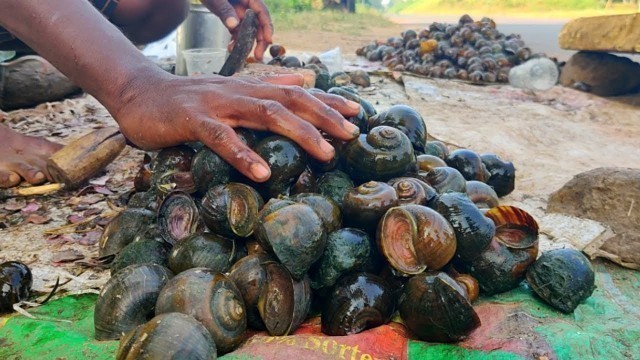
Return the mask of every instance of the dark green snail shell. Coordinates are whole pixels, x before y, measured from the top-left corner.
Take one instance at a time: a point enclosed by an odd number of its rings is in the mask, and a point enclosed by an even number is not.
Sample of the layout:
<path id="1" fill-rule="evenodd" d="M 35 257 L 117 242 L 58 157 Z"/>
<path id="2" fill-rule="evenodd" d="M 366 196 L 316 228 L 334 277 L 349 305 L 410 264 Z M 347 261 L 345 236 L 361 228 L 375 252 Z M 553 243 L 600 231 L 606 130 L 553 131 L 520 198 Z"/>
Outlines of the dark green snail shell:
<path id="1" fill-rule="evenodd" d="M 213 360 L 217 358 L 217 354 L 215 344 L 206 328 L 191 316 L 179 313 L 166 313 L 155 317 L 144 324 L 137 327 L 122 338 L 115 360 L 138 359 L 172 359 Z"/>
<path id="2" fill-rule="evenodd" d="M 212 233 L 193 234 L 179 242 L 173 249 L 168 257 L 168 264 L 170 269 L 176 274 L 180 273 L 188 269 L 199 267 L 207 268 L 220 273 L 226 272 L 230 268 L 235 257 L 235 241 Z"/>
<path id="3" fill-rule="evenodd" d="M 322 256 L 314 265 L 309 273 L 311 280 L 311 287 L 314 289 L 332 287 L 341 276 L 351 272 L 363 270 L 367 264 L 371 261 L 372 249 L 372 242 L 367 233 L 359 229 L 351 228 L 343 228 L 329 233 L 325 249 Z"/>
<path id="4" fill-rule="evenodd" d="M 253 329 L 258 330 L 265 330 L 266 328 L 258 309 L 258 304 L 259 298 L 262 293 L 267 281 L 267 274 L 265 269 L 262 265 L 269 262 L 274 262 L 275 260 L 265 253 L 248 255 L 234 263 L 229 272 L 229 277 L 239 289 L 243 297 L 246 309 L 248 326 Z"/>
<path id="5" fill-rule="evenodd" d="M 202 147 L 192 159 L 191 170 L 194 182 L 199 194 L 204 195 L 208 189 L 216 185 L 228 183 L 231 178 L 233 167 L 224 160 L 222 158 L 207 147 Z"/>
<path id="6" fill-rule="evenodd" d="M 338 204 L 328 197 L 314 193 L 301 193 L 291 197 L 291 200 L 308 205 L 313 209 L 323 222 L 324 228 L 326 233 L 329 233 L 341 228 L 342 222 L 342 213 Z"/>
<path id="7" fill-rule="evenodd" d="M 192 159 L 195 153 L 193 149 L 186 145 L 181 145 L 179 146 L 165 148 L 159 151 L 155 158 L 151 161 L 150 165 L 152 172 L 158 176 L 161 176 L 167 172 L 190 171 Z"/>
<path id="8" fill-rule="evenodd" d="M 141 208 L 145 209 L 156 212 L 160 204 L 159 203 L 157 194 L 153 191 L 145 191 L 143 192 L 137 192 L 130 197 L 127 204 L 128 208 Z"/>
<path id="9" fill-rule="evenodd" d="M 253 149 L 255 152 L 265 160 L 271 170 L 271 176 L 265 183 L 255 184 L 255 187 L 265 199 L 276 197 L 280 195 L 289 196 L 289 189 L 294 183 L 306 167 L 306 154 L 301 147 L 291 140 L 279 135 L 274 135 L 259 141 Z"/>
<path id="10" fill-rule="evenodd" d="M 382 325 L 390 321 L 395 309 L 395 301 L 392 290 L 385 280 L 375 275 L 367 273 L 355 273 L 344 277 L 338 281 L 326 299 L 322 309 L 321 328 L 323 333 L 332 336 L 341 336 L 359 333 L 367 329 Z"/>
<path id="11" fill-rule="evenodd" d="M 514 163 L 502 161 L 496 154 L 483 154 L 481 157 L 483 163 L 490 174 L 490 178 L 485 182 L 494 189 L 499 197 L 505 196 L 511 193 L 515 187 L 515 172 L 516 170 L 513 164 Z"/>
<path id="12" fill-rule="evenodd" d="M 475 329 L 481 325 L 480 319 L 465 296 L 465 290 L 454 280 L 444 272 L 426 272 L 412 277 L 404 286 L 403 291 L 398 301 L 399 313 L 405 324 L 420 340 L 432 342 L 452 342 L 459 341 L 465 338 Z"/>
<path id="13" fill-rule="evenodd" d="M 535 293 L 547 303 L 559 310 L 566 313 L 571 313 L 582 302 L 591 296 L 595 288 L 595 275 L 589 260 L 577 250 L 567 248 L 553 250 L 543 253 L 533 264 L 529 269 L 526 276 L 528 282 Z"/>
<path id="14" fill-rule="evenodd" d="M 413 148 L 407 136 L 399 130 L 388 126 L 379 126 L 372 129 L 367 135 L 361 135 L 347 144 L 344 155 L 344 169 L 354 180 L 360 183 L 373 180 L 383 182 L 403 175 L 416 167 L 416 159 Z"/>
<path id="15" fill-rule="evenodd" d="M 160 233 L 166 242 L 173 245 L 192 234 L 201 231 L 201 221 L 199 208 L 193 199 L 189 194 L 179 191 L 173 191 L 165 197 L 158 210 L 157 223 Z"/>
<path id="16" fill-rule="evenodd" d="M 349 175 L 339 170 L 334 170 L 323 174 L 318 180 L 317 186 L 319 193 L 333 200 L 342 208 L 344 196 L 355 186 Z"/>
<path id="17" fill-rule="evenodd" d="M 147 263 L 156 264 L 167 267 L 168 263 L 168 256 L 170 249 L 170 245 L 151 238 L 143 238 L 138 241 L 134 241 L 122 249 L 116 256 L 111 265 L 111 274 L 112 276 L 122 269 L 130 265 Z"/>
<path id="18" fill-rule="evenodd" d="M 0 313 L 13 311 L 13 304 L 28 299 L 31 290 L 33 279 L 31 271 L 24 263 L 16 261 L 10 261 L 0 264 Z"/>
<path id="19" fill-rule="evenodd" d="M 472 260 L 480 255 L 482 251 L 488 247 L 495 235 L 496 227 L 493 221 L 485 216 L 465 194 L 459 193 L 451 192 L 440 195 L 436 202 L 436 209 L 452 226 L 456 235 L 457 244 L 456 257 L 464 261 Z"/>
<path id="20" fill-rule="evenodd" d="M 464 193 L 466 190 L 466 180 L 458 170 L 450 167 L 438 167 L 431 170 L 422 178 L 440 194 L 448 192 L 455 192 Z"/>
<path id="21" fill-rule="evenodd" d="M 420 114 L 414 109 L 405 105 L 394 105 L 388 109 L 374 116 L 369 118 L 367 125 L 369 131 L 375 127 L 383 125 L 393 127 L 402 131 L 410 140 L 416 154 L 423 154 L 425 151 L 425 147 L 427 139 L 427 129 L 424 121 Z"/>
<path id="22" fill-rule="evenodd" d="M 245 184 L 232 182 L 227 184 L 215 186 L 209 189 L 201 202 L 201 215 L 208 229 L 215 233 L 228 237 L 247 237 L 251 235 L 258 219 L 258 213 L 263 205 L 263 199 L 255 189 Z"/>
<path id="23" fill-rule="evenodd" d="M 370 234 L 374 234 L 379 221 L 388 209 L 399 205 L 398 195 L 393 187 L 383 182 L 373 181 L 369 181 L 350 190 L 345 196 L 343 200 L 343 213 L 346 226 L 362 229 Z"/>
<path id="24" fill-rule="evenodd" d="M 113 218 L 105 228 L 98 242 L 99 248 L 99 256 L 103 257 L 116 254 L 133 240 L 140 229 L 145 229 L 156 220 L 156 214 L 150 210 L 139 208 L 131 208 L 122 211 Z"/>
<path id="25" fill-rule="evenodd" d="M 437 141 L 427 141 L 425 147 L 425 154 L 435 156 L 443 160 L 449 155 L 449 151 L 447 146 L 443 143 L 443 142 L 435 140 Z"/>
<path id="26" fill-rule="evenodd" d="M 483 182 L 489 179 L 490 174 L 485 167 L 479 155 L 473 151 L 466 149 L 457 149 L 450 153 L 445 159 L 447 165 L 456 169 L 461 173 L 466 180 L 475 180 Z"/>

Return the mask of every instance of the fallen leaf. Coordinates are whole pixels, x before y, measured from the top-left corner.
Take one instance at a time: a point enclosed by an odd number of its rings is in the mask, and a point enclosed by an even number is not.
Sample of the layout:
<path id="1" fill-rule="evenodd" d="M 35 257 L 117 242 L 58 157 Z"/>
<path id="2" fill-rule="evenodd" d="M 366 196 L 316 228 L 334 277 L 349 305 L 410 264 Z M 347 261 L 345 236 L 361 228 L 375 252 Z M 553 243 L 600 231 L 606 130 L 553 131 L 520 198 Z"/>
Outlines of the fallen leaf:
<path id="1" fill-rule="evenodd" d="M 23 208 L 21 209 L 21 213 L 24 215 L 37 211 L 40 207 L 40 205 L 34 202 L 32 202 L 28 204 Z"/>
<path id="2" fill-rule="evenodd" d="M 88 217 L 98 214 L 102 212 L 102 210 L 98 208 L 89 208 L 84 211 L 83 216 Z"/>
<path id="3" fill-rule="evenodd" d="M 105 226 L 109 224 L 111 220 L 111 217 L 106 218 L 100 217 L 98 217 L 95 222 L 96 224 L 101 226 Z"/>
<path id="4" fill-rule="evenodd" d="M 110 176 L 106 175 L 90 180 L 89 183 L 93 185 L 104 186 L 106 185 L 106 183 L 110 178 Z"/>
<path id="5" fill-rule="evenodd" d="M 74 214 L 67 216 L 67 219 L 68 223 L 73 224 L 75 224 L 85 220 L 85 217 Z"/>
<path id="6" fill-rule="evenodd" d="M 56 253 L 53 255 L 51 260 L 54 265 L 63 263 L 70 262 L 77 260 L 84 259 L 85 256 L 79 250 L 73 249 L 68 249 Z"/>
<path id="7" fill-rule="evenodd" d="M 90 194 L 92 195 L 83 196 L 80 202 L 80 204 L 89 205 L 91 205 L 99 202 L 103 200 L 104 200 L 104 196 L 100 194 Z"/>
<path id="8" fill-rule="evenodd" d="M 80 204 L 82 198 L 77 196 L 73 196 L 75 197 L 71 197 L 68 201 L 67 199 L 67 204 L 72 206 Z"/>
<path id="9" fill-rule="evenodd" d="M 97 193 L 107 195 L 111 195 L 114 193 L 105 186 L 94 186 L 94 191 Z"/>
<path id="10" fill-rule="evenodd" d="M 10 199 L 7 203 L 3 206 L 5 210 L 12 211 L 17 211 L 22 209 L 26 206 L 26 202 L 23 200 Z"/>
<path id="11" fill-rule="evenodd" d="M 69 234 L 62 234 L 60 235 L 55 235 L 47 237 L 46 240 L 49 243 L 56 245 L 60 245 L 70 243 L 74 243 L 75 239 Z"/>
<path id="12" fill-rule="evenodd" d="M 82 238 L 79 239 L 78 243 L 82 245 L 93 245 L 97 243 L 100 238 L 103 232 L 99 230 L 95 230 L 84 234 Z"/>
<path id="13" fill-rule="evenodd" d="M 51 219 L 49 216 L 36 213 L 30 213 L 25 217 L 25 221 L 29 223 L 36 224 L 44 224 L 50 221 Z"/>

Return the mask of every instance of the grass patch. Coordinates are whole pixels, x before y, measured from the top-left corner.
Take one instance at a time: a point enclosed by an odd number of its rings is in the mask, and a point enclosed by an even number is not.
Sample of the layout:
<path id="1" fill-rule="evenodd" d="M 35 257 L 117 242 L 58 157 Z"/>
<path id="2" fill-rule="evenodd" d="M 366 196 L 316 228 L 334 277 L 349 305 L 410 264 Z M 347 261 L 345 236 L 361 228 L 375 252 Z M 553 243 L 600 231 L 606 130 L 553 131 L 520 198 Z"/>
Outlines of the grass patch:
<path id="1" fill-rule="evenodd" d="M 355 14 L 350 14 L 345 12 L 326 10 L 316 10 L 296 12 L 289 11 L 272 13 L 272 18 L 275 28 L 279 30 L 293 30 L 300 31 L 302 36 L 305 31 L 317 31 L 338 32 L 350 35 L 360 35 L 370 28 L 392 26 L 393 24 L 376 11 L 370 10 L 358 9 Z"/>

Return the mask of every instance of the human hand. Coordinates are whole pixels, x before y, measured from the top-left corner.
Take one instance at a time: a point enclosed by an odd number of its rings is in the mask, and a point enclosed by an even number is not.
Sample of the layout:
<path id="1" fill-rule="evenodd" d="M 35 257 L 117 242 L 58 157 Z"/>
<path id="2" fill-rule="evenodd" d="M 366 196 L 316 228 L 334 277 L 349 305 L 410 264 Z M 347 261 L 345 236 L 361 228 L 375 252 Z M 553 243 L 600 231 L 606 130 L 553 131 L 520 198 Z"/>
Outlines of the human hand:
<path id="1" fill-rule="evenodd" d="M 109 109 L 128 140 L 144 149 L 156 149 L 193 141 L 202 142 L 246 176 L 257 182 L 267 181 L 271 173 L 266 162 L 239 139 L 232 128 L 239 127 L 257 130 L 267 130 L 288 137 L 300 145 L 307 153 L 321 161 L 330 161 L 335 154 L 335 150 L 321 135 L 317 128 L 338 139 L 349 140 L 358 135 L 358 128 L 344 118 L 357 115 L 360 105 L 335 95 L 321 93 L 312 95 L 300 87 L 304 79 L 299 75 L 285 75 L 266 77 L 261 80 L 245 77 L 180 77 L 167 74 L 150 79 L 145 76 L 128 87 L 116 109 Z"/>
<path id="2" fill-rule="evenodd" d="M 267 48 L 272 42 L 273 30 L 273 26 L 268 9 L 262 0 L 203 0 L 202 2 L 210 11 L 218 16 L 223 22 L 232 35 L 232 41 L 236 41 L 237 33 L 236 29 L 243 18 L 245 13 L 248 9 L 252 9 L 256 13 L 258 20 L 258 30 L 256 34 L 256 47 L 254 51 L 254 55 L 257 60 L 262 60 L 263 55 Z"/>

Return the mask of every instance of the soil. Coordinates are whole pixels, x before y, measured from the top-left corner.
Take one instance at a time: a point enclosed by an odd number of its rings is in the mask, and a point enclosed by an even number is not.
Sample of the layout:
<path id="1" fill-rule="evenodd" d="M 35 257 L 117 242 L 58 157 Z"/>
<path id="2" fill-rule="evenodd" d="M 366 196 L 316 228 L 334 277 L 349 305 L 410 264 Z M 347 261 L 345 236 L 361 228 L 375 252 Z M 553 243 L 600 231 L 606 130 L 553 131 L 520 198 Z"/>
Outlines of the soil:
<path id="1" fill-rule="evenodd" d="M 477 86 L 455 81 L 425 79 L 403 74 L 399 81 L 387 75 L 372 77 L 372 86 L 359 92 L 380 110 L 394 104 L 404 103 L 416 108 L 424 116 L 430 136 L 446 142 L 452 148 L 465 147 L 481 153 L 492 152 L 514 163 L 517 169 L 516 191 L 501 200 L 502 204 L 514 204 L 532 213 L 544 225 L 547 197 L 576 174 L 598 167 L 639 167 L 640 112 L 639 108 L 561 87 L 556 87 L 546 92 L 532 93 L 512 88 L 506 85 Z M 143 151 L 128 147 L 103 175 L 83 190 L 27 199 L 16 199 L 0 202 L 0 261 L 22 260 L 34 270 L 34 289 L 45 291 L 51 288 L 57 277 L 67 283 L 62 287 L 68 291 L 84 291 L 98 288 L 108 277 L 108 271 L 104 271 L 94 259 L 98 252 L 95 240 L 105 222 L 124 204 L 122 200 L 133 188 L 133 178 L 143 158 Z M 56 103 L 44 104 L 34 109 L 19 110 L 0 115 L 0 121 L 22 132 L 65 143 L 96 128 L 116 124 L 102 106 L 89 95 Z M 288 48 L 317 54 L 327 48 L 318 48 L 318 43 L 329 48 L 341 46 L 347 67 L 363 63 L 355 58 L 355 49 L 374 39 L 399 34 L 406 24 L 374 29 L 362 35 L 348 35 L 335 32 L 309 31 L 303 36 L 293 31 L 278 33 L 276 40 Z M 83 220 L 85 224 L 76 229 L 72 227 L 58 229 L 54 235 L 49 234 L 53 229 Z"/>

